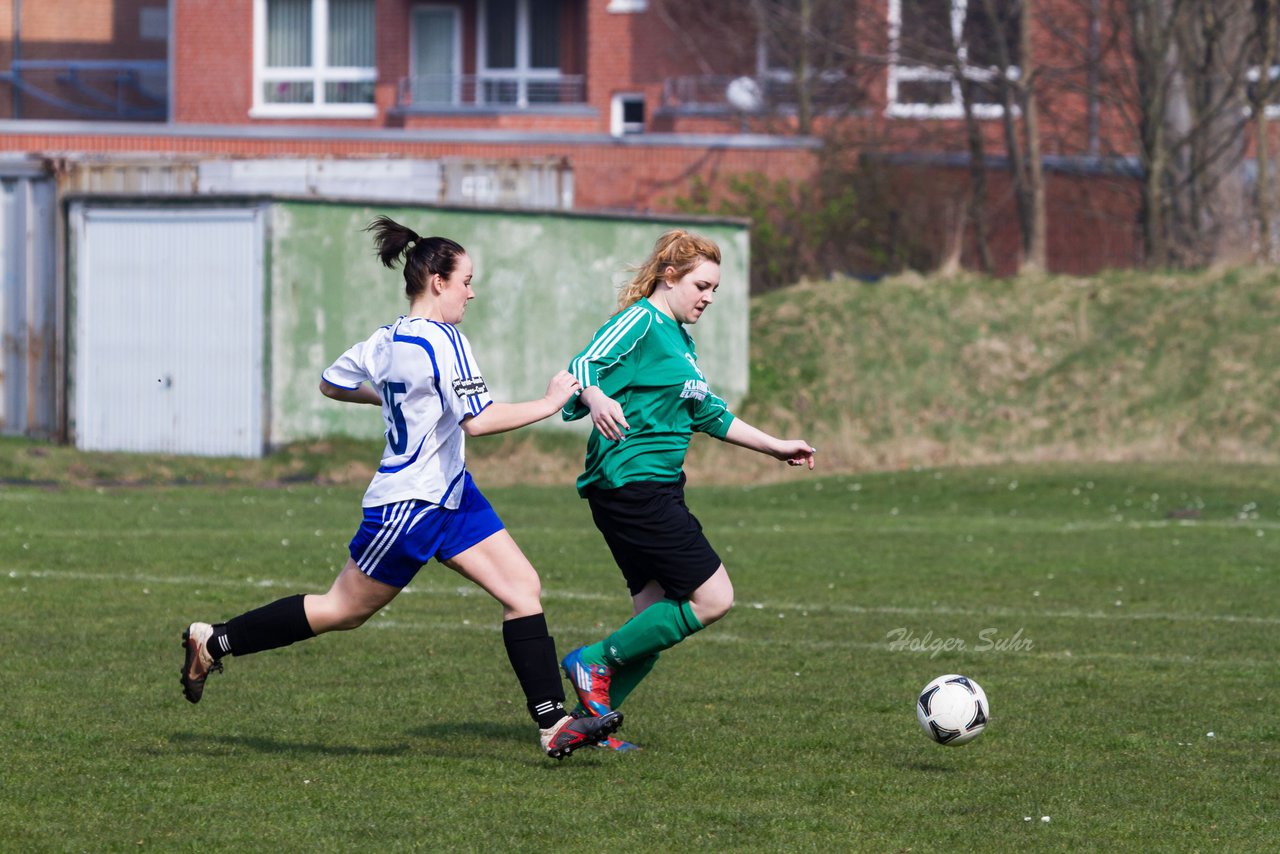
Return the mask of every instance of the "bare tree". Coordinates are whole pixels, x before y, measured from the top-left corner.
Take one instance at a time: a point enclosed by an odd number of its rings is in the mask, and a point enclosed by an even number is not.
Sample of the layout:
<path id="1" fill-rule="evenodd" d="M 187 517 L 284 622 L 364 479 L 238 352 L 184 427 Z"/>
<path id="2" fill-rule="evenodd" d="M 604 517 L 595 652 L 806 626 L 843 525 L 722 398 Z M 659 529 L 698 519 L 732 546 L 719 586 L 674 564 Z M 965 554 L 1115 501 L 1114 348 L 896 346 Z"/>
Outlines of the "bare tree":
<path id="1" fill-rule="evenodd" d="M 990 245 L 990 226 L 986 203 L 988 192 L 986 177 L 986 154 L 980 121 L 975 113 L 974 84 L 957 62 L 956 71 L 960 85 L 961 99 L 968 151 L 970 185 L 969 218 L 973 225 L 980 268 L 983 272 L 991 273 L 995 267 Z"/>
<path id="2" fill-rule="evenodd" d="M 994 34 L 996 64 L 995 87 L 1000 101 L 1007 156 L 1021 233 L 1020 273 L 1042 272 L 1047 269 L 1047 225 L 1036 84 L 1036 64 L 1030 40 L 1034 0 L 982 0 L 986 18 Z M 1017 44 L 1016 60 L 1010 49 L 1009 44 Z"/>
<path id="3" fill-rule="evenodd" d="M 1200 265 L 1237 258 L 1245 252 L 1248 216 L 1244 205 L 1243 178 L 1246 79 L 1250 60 L 1246 49 L 1251 17 L 1248 0 L 1218 0 L 1212 4 L 1187 0 L 1123 0 L 1131 31 L 1133 71 L 1136 80 L 1140 154 L 1144 171 L 1142 200 L 1143 234 L 1148 262 L 1153 265 Z"/>
<path id="4" fill-rule="evenodd" d="M 968 156 L 970 187 L 968 217 L 973 225 L 980 262 L 984 269 L 992 267 L 988 239 L 989 225 L 986 204 L 988 196 L 986 119 L 998 117 L 1020 234 L 1019 272 L 1028 272 L 1046 269 L 1046 218 L 1041 154 L 1036 66 L 1030 37 L 1032 12 L 1031 0 L 955 0 L 954 5 L 918 0 L 903 0 L 901 25 L 896 46 L 896 62 L 918 69 L 931 69 L 938 74 L 925 73 L 932 85 L 957 92 Z M 949 6 L 951 12 L 944 18 L 939 14 Z"/>
<path id="5" fill-rule="evenodd" d="M 1186 147 L 1173 162 L 1184 170 L 1175 175 L 1183 191 L 1175 196 L 1177 223 L 1196 247 L 1196 255 L 1189 260 L 1198 263 L 1238 260 L 1249 253 L 1250 216 L 1246 205 L 1244 163 L 1247 116 L 1245 100 L 1249 56 L 1245 48 L 1252 19 L 1249 0 L 1196 4 L 1175 30 L 1181 62 L 1180 85 L 1172 90 L 1186 99 L 1174 115 L 1186 121 L 1181 138 Z"/>
<path id="6" fill-rule="evenodd" d="M 1280 95 L 1280 86 L 1274 71 L 1280 61 L 1280 0 L 1254 0 L 1252 7 L 1254 27 L 1250 56 L 1257 64 L 1248 70 L 1252 85 L 1248 87 L 1248 102 L 1253 121 L 1256 166 L 1255 203 L 1259 257 L 1268 262 L 1278 261 L 1277 241 L 1273 231 L 1274 193 L 1270 178 L 1269 107 Z"/>

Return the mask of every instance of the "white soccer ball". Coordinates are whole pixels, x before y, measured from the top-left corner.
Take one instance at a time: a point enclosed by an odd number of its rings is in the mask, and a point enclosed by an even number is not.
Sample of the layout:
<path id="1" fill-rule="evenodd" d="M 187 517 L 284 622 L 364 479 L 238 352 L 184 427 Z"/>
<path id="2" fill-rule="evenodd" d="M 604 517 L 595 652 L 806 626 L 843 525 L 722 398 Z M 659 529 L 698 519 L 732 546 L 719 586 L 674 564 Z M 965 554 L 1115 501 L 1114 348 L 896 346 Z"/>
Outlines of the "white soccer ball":
<path id="1" fill-rule="evenodd" d="M 919 725 L 928 737 L 939 744 L 953 746 L 968 743 L 983 732 L 989 719 L 989 705 L 984 690 L 973 680 L 960 674 L 947 674 L 936 678 L 927 684 L 918 695 L 916 709 Z"/>

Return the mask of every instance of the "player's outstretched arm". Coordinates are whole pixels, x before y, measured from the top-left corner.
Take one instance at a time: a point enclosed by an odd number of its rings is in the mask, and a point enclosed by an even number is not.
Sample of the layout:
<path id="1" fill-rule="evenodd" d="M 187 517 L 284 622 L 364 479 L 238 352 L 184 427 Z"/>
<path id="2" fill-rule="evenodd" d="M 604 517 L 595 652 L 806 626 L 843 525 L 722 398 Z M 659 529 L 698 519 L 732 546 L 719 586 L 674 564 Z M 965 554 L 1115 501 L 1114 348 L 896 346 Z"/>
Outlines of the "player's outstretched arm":
<path id="1" fill-rule="evenodd" d="M 368 385 L 362 384 L 353 389 L 349 389 L 336 386 L 322 379 L 319 387 L 322 394 L 331 399 L 344 402 L 376 405 L 382 406 L 382 400 L 378 393 Z"/>
<path id="2" fill-rule="evenodd" d="M 816 450 L 807 441 L 800 439 L 780 439 L 764 432 L 736 417 L 731 423 L 724 438 L 726 442 L 756 451 L 783 461 L 793 466 L 807 465 L 810 470 L 814 469 Z"/>
<path id="3" fill-rule="evenodd" d="M 537 422 L 557 413 L 579 388 L 578 382 L 568 371 L 560 371 L 550 381 L 545 395 L 541 399 L 516 403 L 492 403 L 477 415 L 466 418 L 462 423 L 462 430 L 471 437 L 507 432 Z"/>

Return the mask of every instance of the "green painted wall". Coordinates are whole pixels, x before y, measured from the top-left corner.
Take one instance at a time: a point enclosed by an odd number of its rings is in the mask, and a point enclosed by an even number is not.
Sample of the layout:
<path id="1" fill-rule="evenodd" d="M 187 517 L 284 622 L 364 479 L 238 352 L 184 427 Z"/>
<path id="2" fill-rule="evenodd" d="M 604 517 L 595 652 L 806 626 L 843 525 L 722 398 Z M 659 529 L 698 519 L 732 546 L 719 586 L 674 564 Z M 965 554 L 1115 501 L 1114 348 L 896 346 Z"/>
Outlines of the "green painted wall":
<path id="1" fill-rule="evenodd" d="M 515 401 L 541 397 L 551 376 L 565 366 L 615 308 L 617 288 L 628 279 L 628 266 L 644 261 L 659 233 L 674 227 L 689 227 L 717 241 L 722 251 L 722 279 L 715 305 L 691 331 L 698 345 L 700 363 L 713 389 L 733 406 L 746 394 L 748 378 L 748 230 L 742 223 L 574 215 L 363 205 L 326 202 L 275 202 L 271 206 L 268 282 L 269 433 L 272 445 L 335 433 L 372 438 L 382 434 L 382 420 L 373 408 L 341 404 L 324 398 L 317 390 L 321 371 L 348 347 L 406 311 L 402 272 L 383 268 L 373 254 L 373 242 L 363 229 L 377 214 L 386 214 L 423 234 L 448 236 L 466 247 L 475 264 L 475 294 L 463 326 L 495 400 Z M 549 419 L 538 426 L 564 426 L 559 419 Z"/>

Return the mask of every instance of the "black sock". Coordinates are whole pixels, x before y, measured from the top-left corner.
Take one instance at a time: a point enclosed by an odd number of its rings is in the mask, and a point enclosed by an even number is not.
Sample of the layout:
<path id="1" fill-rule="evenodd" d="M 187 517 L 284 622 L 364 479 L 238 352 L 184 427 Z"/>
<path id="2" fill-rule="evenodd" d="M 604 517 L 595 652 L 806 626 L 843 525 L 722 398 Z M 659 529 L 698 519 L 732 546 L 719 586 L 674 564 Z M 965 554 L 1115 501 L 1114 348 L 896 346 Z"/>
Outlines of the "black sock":
<path id="1" fill-rule="evenodd" d="M 207 646 L 209 652 L 215 660 L 219 660 L 224 656 L 230 653 L 230 643 L 227 634 L 225 623 L 217 623 L 212 626 L 213 631 Z"/>
<path id="2" fill-rule="evenodd" d="M 549 635 L 544 615 L 540 613 L 503 622 L 503 638 L 509 660 L 525 694 L 529 712 L 540 728 L 546 729 L 558 722 L 565 714 L 563 703 L 565 695 L 559 671 L 554 642 Z"/>
<path id="3" fill-rule="evenodd" d="M 315 636 L 306 617 L 302 594 L 297 594 L 271 603 L 233 618 L 221 630 L 222 638 L 215 629 L 214 641 L 209 646 L 216 659 L 228 653 L 241 656 L 289 645 Z"/>

